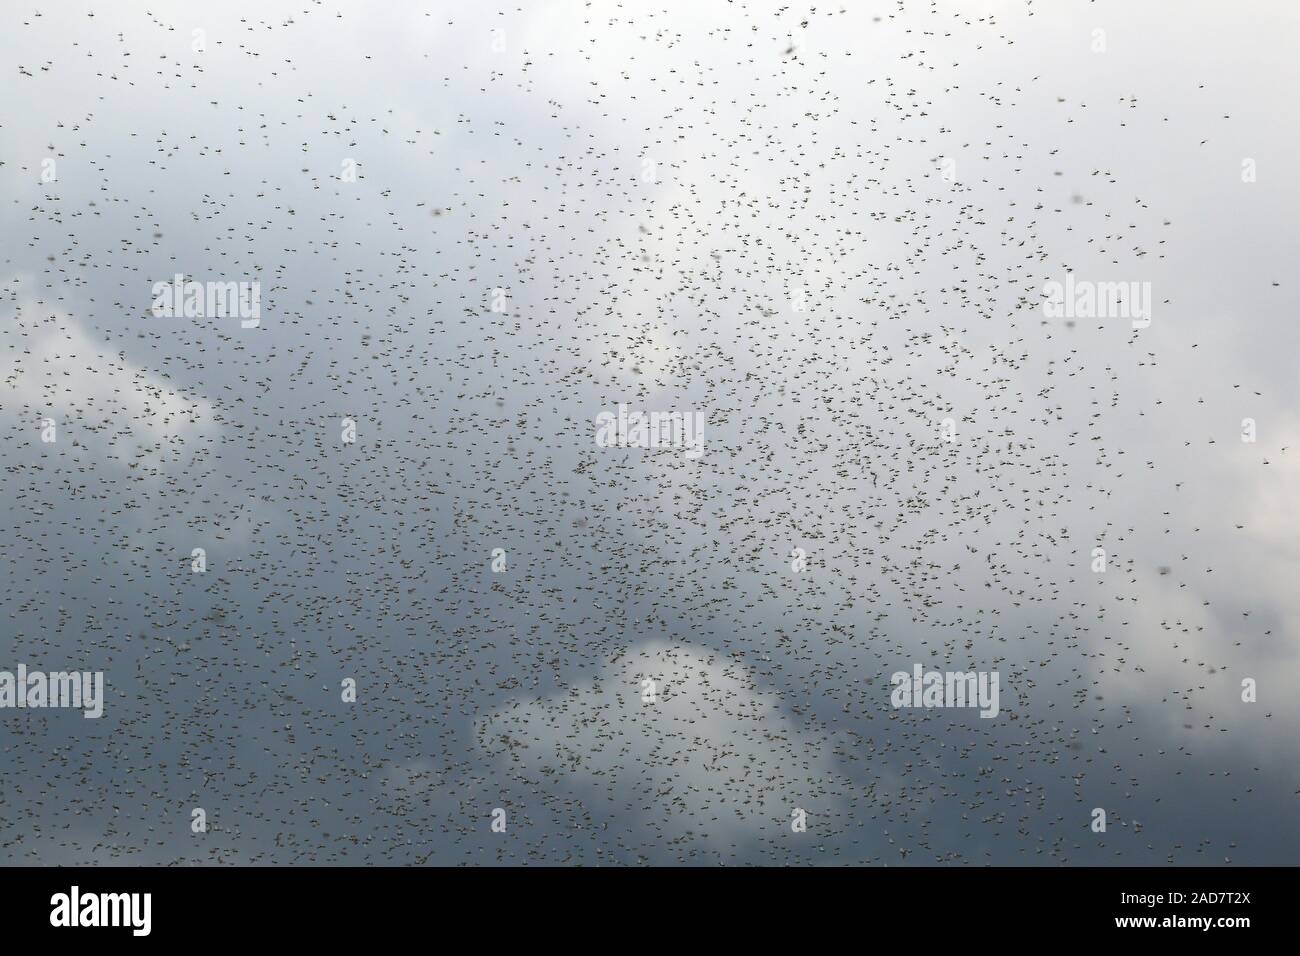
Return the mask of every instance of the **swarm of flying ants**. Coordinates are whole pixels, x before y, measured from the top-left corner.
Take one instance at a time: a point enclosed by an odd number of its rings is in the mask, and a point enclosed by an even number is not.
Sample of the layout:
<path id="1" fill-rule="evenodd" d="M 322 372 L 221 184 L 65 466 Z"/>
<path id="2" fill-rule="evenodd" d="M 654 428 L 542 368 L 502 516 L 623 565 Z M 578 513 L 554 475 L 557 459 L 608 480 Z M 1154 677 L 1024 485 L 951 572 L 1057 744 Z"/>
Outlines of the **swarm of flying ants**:
<path id="1" fill-rule="evenodd" d="M 1162 80 L 1115 52 L 1098 52 L 1087 2 L 966 13 L 958 2 L 569 5 L 561 11 L 427 4 L 392 10 L 298 2 L 96 10 L 9 8 L 2 14 L 12 70 L 0 123 L 5 208 L 1 401 L 5 654 L 0 666 L 105 673 L 105 714 L 1 706 L 0 859 L 9 864 L 990 864 L 1294 862 L 1296 787 L 1286 746 L 1297 620 L 1287 580 L 1296 545 L 1271 522 L 1296 501 L 1285 378 L 1229 362 L 1227 340 L 1197 337 L 1198 222 L 1174 213 L 1224 167 L 1223 195 L 1249 195 L 1253 217 L 1287 205 L 1239 175 L 1247 129 L 1229 92 L 1182 62 Z M 1001 674 L 1001 714 L 890 706 L 889 675 L 913 667 Z M 703 453 L 597 444 L 594 420 L 619 406 L 703 415 Z M 1050 317 L 1042 290 L 1065 278 L 1151 284 L 1151 327 L 1108 314 Z M 158 314 L 155 283 L 257 283 L 258 323 L 230 314 Z M 1231 295 L 1261 304 L 1257 328 L 1288 314 L 1286 277 L 1261 258 L 1230 271 Z"/>

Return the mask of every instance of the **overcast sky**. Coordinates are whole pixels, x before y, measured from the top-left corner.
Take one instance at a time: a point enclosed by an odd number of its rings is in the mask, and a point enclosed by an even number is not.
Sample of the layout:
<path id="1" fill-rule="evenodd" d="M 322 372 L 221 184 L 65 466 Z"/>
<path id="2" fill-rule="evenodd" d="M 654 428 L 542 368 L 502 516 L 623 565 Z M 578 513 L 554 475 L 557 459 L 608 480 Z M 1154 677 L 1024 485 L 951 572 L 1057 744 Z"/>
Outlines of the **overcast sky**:
<path id="1" fill-rule="evenodd" d="M 106 715 L 0 709 L 0 843 L 5 863 L 162 862 L 1249 864 L 1296 862 L 1300 664 L 1300 397 L 1295 290 L 1300 9 L 1289 3 L 892 2 L 793 6 L 712 1 L 684 4 L 546 2 L 512 5 L 230 2 L 199 14 L 185 3 L 7 5 L 0 40 L 11 77 L 0 90 L 0 342 L 5 668 L 103 670 Z M 1001 714 L 890 709 L 888 675 L 913 666 L 1001 673 Z M 705 455 L 597 446 L 594 420 L 616 406 L 703 414 Z M 152 286 L 178 273 L 202 281 L 259 281 L 262 321 L 152 316 Z M 1044 316 L 1042 290 L 1068 274 L 1085 281 L 1150 283 L 1152 322 Z M 791 832 L 793 808 L 808 811 L 808 833 Z M 357 443 L 340 442 L 341 419 L 357 422 Z"/>

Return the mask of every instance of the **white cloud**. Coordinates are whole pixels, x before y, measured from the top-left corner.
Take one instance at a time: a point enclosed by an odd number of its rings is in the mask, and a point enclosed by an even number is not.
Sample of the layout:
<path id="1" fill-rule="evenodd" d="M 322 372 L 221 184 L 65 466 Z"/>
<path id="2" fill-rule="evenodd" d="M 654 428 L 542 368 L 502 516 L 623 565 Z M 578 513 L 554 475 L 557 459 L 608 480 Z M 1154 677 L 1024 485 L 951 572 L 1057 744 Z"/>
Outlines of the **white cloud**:
<path id="1" fill-rule="evenodd" d="M 114 449 L 124 438 L 134 446 L 127 454 L 156 466 L 161 443 L 210 426 L 212 419 L 212 403 L 172 385 L 164 379 L 131 363 L 109 346 L 96 343 L 73 318 L 57 313 L 33 322 L 25 317 L 40 314 L 29 302 L 9 319 L 10 333 L 4 337 L 0 363 L 0 413 L 10 431 L 30 430 L 33 443 L 38 440 L 42 419 L 53 418 L 59 429 L 59 443 L 71 438 L 80 444 Z"/>
<path id="2" fill-rule="evenodd" d="M 797 807 L 807 811 L 810 838 L 831 832 L 850 785 L 836 770 L 827 744 L 803 733 L 756 684 L 742 664 L 708 650 L 654 642 L 609 661 L 599 677 L 570 687 L 566 695 L 512 703 L 478 724 L 479 747 L 526 772 L 541 774 L 554 784 L 579 779 L 607 797 L 610 812 L 646 815 L 663 835 L 681 836 L 689 831 L 693 840 L 723 845 L 750 838 L 791 836 L 791 811 Z M 655 680 L 656 703 L 643 703 L 643 679 Z"/>

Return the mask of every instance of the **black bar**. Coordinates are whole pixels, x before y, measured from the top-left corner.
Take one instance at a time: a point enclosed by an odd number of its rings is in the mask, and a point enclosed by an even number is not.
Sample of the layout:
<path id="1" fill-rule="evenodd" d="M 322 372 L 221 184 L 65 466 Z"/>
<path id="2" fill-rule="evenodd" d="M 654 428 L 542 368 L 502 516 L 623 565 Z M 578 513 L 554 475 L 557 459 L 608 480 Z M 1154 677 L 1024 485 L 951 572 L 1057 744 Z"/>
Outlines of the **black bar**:
<path id="1" fill-rule="evenodd" d="M 601 926 L 625 941 L 660 939 L 668 926 L 700 924 L 701 934 L 763 938 L 771 933 L 861 933 L 863 939 L 905 941 L 919 932 L 930 941 L 1010 938 L 1025 932 L 1060 941 L 1101 937 L 1145 943 L 1199 939 L 1226 946 L 1287 928 L 1294 897 L 1294 870 L 1279 868 L 997 868 L 623 869 L 615 873 L 594 868 L 191 868 L 6 869 L 0 872 L 0 910 L 8 939 L 37 937 L 117 940 L 128 943 L 319 942 L 332 946 L 404 939 L 431 928 L 450 942 L 450 933 L 552 938 L 561 926 L 580 936 Z M 106 920 L 118 909 L 121 926 L 52 926 L 61 893 L 70 899 L 73 885 L 91 920 L 100 918 L 100 894 L 149 894 L 148 935 L 142 934 L 144 906 L 127 910 L 118 896 L 110 900 Z"/>

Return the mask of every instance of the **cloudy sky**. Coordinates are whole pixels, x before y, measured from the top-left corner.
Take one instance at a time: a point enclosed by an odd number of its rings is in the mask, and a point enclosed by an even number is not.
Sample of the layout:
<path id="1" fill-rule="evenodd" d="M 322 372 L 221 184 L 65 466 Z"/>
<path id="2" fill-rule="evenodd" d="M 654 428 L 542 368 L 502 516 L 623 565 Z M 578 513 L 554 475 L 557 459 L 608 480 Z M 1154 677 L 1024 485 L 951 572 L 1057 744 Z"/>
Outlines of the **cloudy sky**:
<path id="1" fill-rule="evenodd" d="M 0 38 L 11 79 L 0 90 L 0 402 L 6 650 L 0 669 L 103 670 L 109 696 L 99 721 L 70 710 L 0 709 L 0 843 L 5 863 L 1254 864 L 1296 862 L 1300 664 L 1300 393 L 1296 371 L 1297 127 L 1289 118 L 1300 10 L 1280 0 L 1136 5 L 1122 2 L 546 3 L 510 5 L 310 3 L 8 5 Z M 889 675 L 912 667 L 999 672 L 1001 713 L 891 708 Z M 705 454 L 597 445 L 595 417 L 618 407 L 703 415 Z M 154 315 L 152 287 L 179 274 L 198 282 L 259 282 L 261 320 Z M 1080 282 L 1148 284 L 1151 326 L 1114 315 L 1048 316 L 1043 291 L 1069 274 Z"/>

